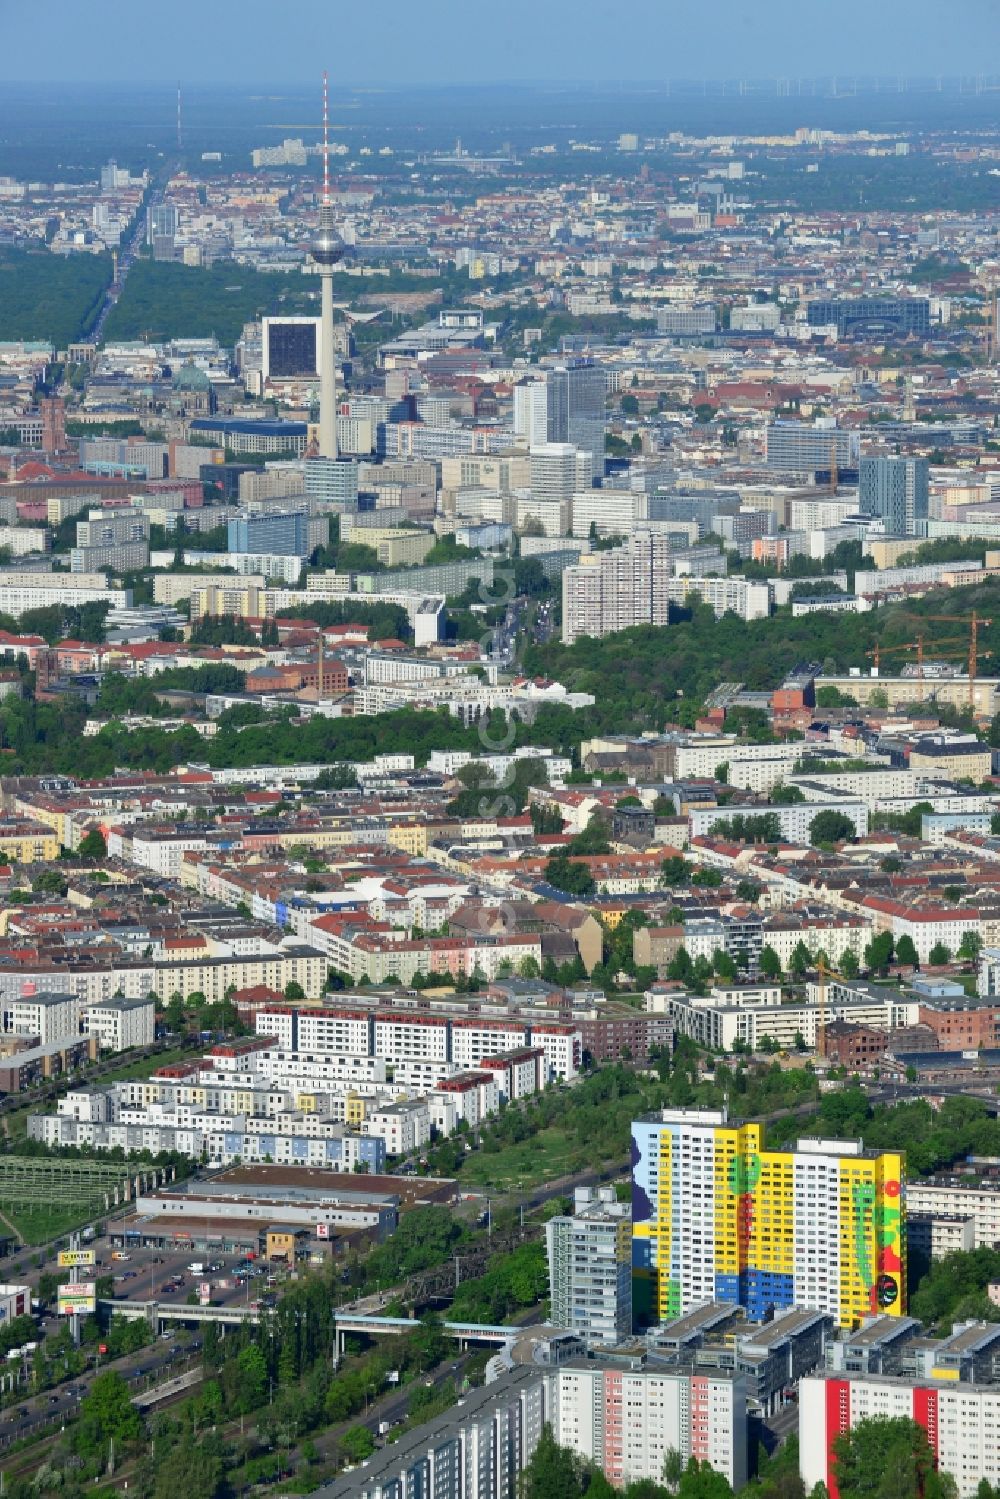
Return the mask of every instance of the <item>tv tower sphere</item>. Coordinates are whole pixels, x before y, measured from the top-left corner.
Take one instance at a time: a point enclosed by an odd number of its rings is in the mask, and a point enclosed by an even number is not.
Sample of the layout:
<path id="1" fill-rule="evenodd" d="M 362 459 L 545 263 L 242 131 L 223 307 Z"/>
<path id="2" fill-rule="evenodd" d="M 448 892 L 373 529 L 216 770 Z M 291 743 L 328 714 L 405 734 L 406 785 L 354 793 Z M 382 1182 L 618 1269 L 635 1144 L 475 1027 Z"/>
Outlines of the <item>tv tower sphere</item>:
<path id="1" fill-rule="evenodd" d="M 321 210 L 321 223 L 319 232 L 309 252 L 312 259 L 320 266 L 333 266 L 343 258 L 345 251 L 344 245 L 332 224 L 328 225 L 322 222 L 326 215 L 325 206 Z"/>

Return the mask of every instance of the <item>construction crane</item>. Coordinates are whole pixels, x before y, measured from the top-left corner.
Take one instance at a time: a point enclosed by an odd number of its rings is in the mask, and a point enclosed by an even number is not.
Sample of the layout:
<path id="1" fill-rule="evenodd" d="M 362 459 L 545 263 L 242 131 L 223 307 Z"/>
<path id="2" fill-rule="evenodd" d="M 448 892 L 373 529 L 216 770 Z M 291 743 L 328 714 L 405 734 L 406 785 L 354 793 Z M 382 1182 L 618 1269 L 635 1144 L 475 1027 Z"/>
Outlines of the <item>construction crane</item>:
<path id="1" fill-rule="evenodd" d="M 817 975 L 817 994 L 818 1010 L 816 1024 L 816 1051 L 820 1052 L 821 1047 L 825 1047 L 825 1039 L 828 980 L 832 978 L 838 980 L 843 979 L 843 975 L 829 967 L 825 960 L 821 957 L 816 965 Z"/>
<path id="2" fill-rule="evenodd" d="M 943 622 L 969 626 L 968 648 L 969 706 L 975 707 L 975 684 L 979 657 L 988 653 L 979 649 L 979 630 L 993 624 L 992 618 L 984 617 L 973 611 L 970 616 L 952 615 L 921 615 L 912 617 L 934 622 Z M 942 647 L 962 646 L 964 654 L 965 640 L 959 637 L 954 637 L 938 642 L 931 642 L 931 649 L 936 650 Z"/>
<path id="3" fill-rule="evenodd" d="M 865 656 L 873 661 L 875 677 L 879 675 L 882 656 L 901 651 L 917 650 L 917 676 L 922 679 L 923 675 L 924 645 L 924 635 L 919 635 L 915 641 L 889 645 L 883 645 L 877 642 L 873 649 L 865 652 Z"/>

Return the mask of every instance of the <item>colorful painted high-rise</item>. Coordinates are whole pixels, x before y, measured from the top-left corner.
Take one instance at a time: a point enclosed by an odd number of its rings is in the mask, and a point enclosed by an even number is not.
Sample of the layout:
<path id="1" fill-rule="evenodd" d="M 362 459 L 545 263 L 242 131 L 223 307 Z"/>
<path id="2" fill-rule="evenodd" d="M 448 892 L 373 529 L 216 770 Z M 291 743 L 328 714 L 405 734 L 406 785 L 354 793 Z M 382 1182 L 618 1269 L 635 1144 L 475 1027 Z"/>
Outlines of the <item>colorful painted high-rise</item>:
<path id="1" fill-rule="evenodd" d="M 792 1148 L 765 1150 L 762 1125 L 730 1122 L 725 1111 L 679 1110 L 650 1114 L 632 1125 L 634 1315 L 637 1321 L 660 1322 L 713 1299 L 737 1302 L 755 1319 L 791 1306 L 829 1312 L 840 1326 L 851 1327 L 872 1313 L 902 1315 L 906 1307 L 905 1157 L 897 1152 L 865 1152 L 861 1141 L 801 1140 Z"/>

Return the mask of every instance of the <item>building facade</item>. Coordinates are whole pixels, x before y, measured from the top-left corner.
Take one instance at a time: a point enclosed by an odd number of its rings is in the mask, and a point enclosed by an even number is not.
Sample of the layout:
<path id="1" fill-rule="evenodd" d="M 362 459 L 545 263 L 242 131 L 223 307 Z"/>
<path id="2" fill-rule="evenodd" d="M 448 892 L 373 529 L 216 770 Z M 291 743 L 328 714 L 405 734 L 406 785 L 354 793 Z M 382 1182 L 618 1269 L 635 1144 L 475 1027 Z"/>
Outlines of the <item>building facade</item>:
<path id="1" fill-rule="evenodd" d="M 663 1321 L 707 1300 L 735 1301 L 758 1321 L 780 1308 L 798 1306 L 828 1312 L 839 1326 L 850 1326 L 880 1310 L 894 1316 L 906 1312 L 904 1162 L 900 1154 L 864 1152 L 861 1143 L 800 1140 L 794 1149 L 766 1151 L 760 1124 L 731 1124 L 725 1111 L 667 1110 L 633 1124 L 633 1295 L 637 1320 Z"/>
<path id="2" fill-rule="evenodd" d="M 631 1270 L 631 1206 L 616 1202 L 614 1188 L 577 1189 L 573 1214 L 551 1218 L 546 1225 L 552 1323 L 576 1333 L 588 1342 L 618 1343 L 632 1334 Z"/>

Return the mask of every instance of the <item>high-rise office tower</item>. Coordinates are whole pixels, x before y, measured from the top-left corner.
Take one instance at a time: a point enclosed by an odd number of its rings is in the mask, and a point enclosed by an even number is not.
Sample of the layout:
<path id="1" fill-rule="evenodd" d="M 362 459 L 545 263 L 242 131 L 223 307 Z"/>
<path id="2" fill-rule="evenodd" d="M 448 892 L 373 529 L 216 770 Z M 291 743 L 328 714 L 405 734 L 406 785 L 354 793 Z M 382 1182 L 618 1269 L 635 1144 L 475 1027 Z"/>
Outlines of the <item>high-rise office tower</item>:
<path id="1" fill-rule="evenodd" d="M 569 645 L 582 634 L 596 638 L 641 624 L 664 625 L 669 624 L 669 588 L 671 576 L 671 547 L 669 538 L 654 532 L 637 532 L 623 546 L 594 553 L 563 571 L 563 610 L 562 641 Z"/>
<path id="2" fill-rule="evenodd" d="M 603 368 L 581 359 L 550 370 L 547 376 L 547 428 L 549 442 L 569 443 L 591 454 L 592 479 L 596 482 L 603 476 L 604 456 L 606 381 Z"/>
<path id="3" fill-rule="evenodd" d="M 838 1325 L 850 1327 L 873 1314 L 903 1315 L 906 1308 L 905 1167 L 901 1153 L 864 1151 L 861 1141 L 800 1140 L 794 1148 L 765 1151 L 761 1124 L 730 1123 L 726 1112 L 680 1108 L 648 1116 L 632 1125 L 634 1306 L 638 1320 L 662 1321 L 712 1299 L 736 1302 L 757 1320 L 780 1308 L 797 1307 L 830 1313 Z"/>
<path id="4" fill-rule="evenodd" d="M 147 224 L 146 243 L 152 246 L 157 239 L 174 239 L 178 233 L 179 221 L 179 213 L 176 204 L 162 201 L 147 208 Z"/>
<path id="5" fill-rule="evenodd" d="M 336 266 L 343 257 L 344 248 L 334 226 L 329 173 L 328 78 L 325 71 L 323 77 L 323 194 L 321 203 L 319 232 L 310 252 L 319 269 L 321 280 L 321 329 L 319 457 L 331 459 L 337 458 L 336 390 L 333 309 L 333 277 Z"/>
<path id="6" fill-rule="evenodd" d="M 631 1263 L 631 1208 L 617 1202 L 613 1188 L 585 1189 L 576 1190 L 574 1213 L 551 1218 L 546 1225 L 551 1304 L 551 1321 L 555 1326 L 568 1329 L 590 1342 L 618 1343 L 632 1334 Z"/>
<path id="7" fill-rule="evenodd" d="M 920 524 L 928 518 L 929 486 L 929 462 L 926 457 L 866 456 L 861 459 L 859 473 L 859 509 L 862 514 L 882 519 L 888 533 L 895 536 L 910 536 L 920 533 Z"/>
<path id="8" fill-rule="evenodd" d="M 860 438 L 856 432 L 838 428 L 832 419 L 822 418 L 810 424 L 801 421 L 777 420 L 766 426 L 766 466 L 773 470 L 830 473 L 834 457 L 838 471 L 857 468 Z"/>
<path id="9" fill-rule="evenodd" d="M 283 510 L 272 509 L 255 512 L 240 512 L 228 522 L 228 549 L 230 553 L 267 554 L 304 557 L 310 553 L 309 514 L 307 510 Z"/>
<path id="10" fill-rule="evenodd" d="M 531 448 L 546 444 L 548 440 L 548 391 L 545 381 L 537 379 L 526 379 L 518 382 L 513 391 L 513 420 L 515 437 Z"/>

